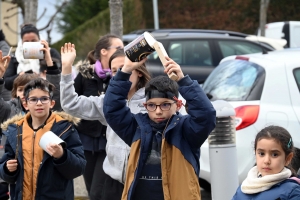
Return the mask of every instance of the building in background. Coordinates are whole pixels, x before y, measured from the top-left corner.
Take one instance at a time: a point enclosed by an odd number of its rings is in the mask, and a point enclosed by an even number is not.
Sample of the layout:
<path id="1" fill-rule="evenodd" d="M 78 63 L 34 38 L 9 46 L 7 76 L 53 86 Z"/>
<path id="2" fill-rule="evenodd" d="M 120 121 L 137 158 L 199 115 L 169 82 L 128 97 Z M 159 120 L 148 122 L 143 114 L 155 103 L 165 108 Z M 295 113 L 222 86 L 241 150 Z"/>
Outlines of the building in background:
<path id="1" fill-rule="evenodd" d="M 2 29 L 4 33 L 6 38 L 6 42 L 11 46 L 12 46 L 16 47 L 18 42 L 19 36 L 17 33 L 19 29 L 18 24 L 18 14 L 14 14 L 18 11 L 16 8 L 9 11 L 6 11 L 10 8 L 14 7 L 16 6 L 11 3 L 5 2 L 0 1 L 0 29 Z M 7 23 L 8 23 L 10 28 L 9 28 L 4 24 Z M 7 17 L 11 17 L 7 19 L 4 18 Z"/>

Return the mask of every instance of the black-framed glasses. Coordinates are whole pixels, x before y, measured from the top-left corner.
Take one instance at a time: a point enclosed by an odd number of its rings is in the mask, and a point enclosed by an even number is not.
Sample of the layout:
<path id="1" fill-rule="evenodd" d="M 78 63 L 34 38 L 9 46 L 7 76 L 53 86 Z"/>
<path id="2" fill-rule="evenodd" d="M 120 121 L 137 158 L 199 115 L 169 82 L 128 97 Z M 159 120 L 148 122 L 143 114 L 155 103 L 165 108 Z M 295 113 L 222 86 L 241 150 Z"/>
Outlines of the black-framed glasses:
<path id="1" fill-rule="evenodd" d="M 111 47 L 107 47 L 107 49 L 123 49 L 125 47 L 121 46 L 109 46 Z"/>
<path id="2" fill-rule="evenodd" d="M 49 103 L 49 102 L 51 98 L 46 96 L 44 96 L 39 98 L 35 97 L 31 97 L 27 99 L 30 104 L 37 104 L 39 100 L 42 104 L 46 104 Z"/>
<path id="3" fill-rule="evenodd" d="M 151 112 L 156 110 L 158 106 L 159 106 L 162 111 L 169 111 L 171 107 L 172 104 L 177 103 L 175 102 L 171 103 L 164 103 L 157 105 L 153 103 L 147 103 L 143 105 L 145 106 L 147 110 Z"/>

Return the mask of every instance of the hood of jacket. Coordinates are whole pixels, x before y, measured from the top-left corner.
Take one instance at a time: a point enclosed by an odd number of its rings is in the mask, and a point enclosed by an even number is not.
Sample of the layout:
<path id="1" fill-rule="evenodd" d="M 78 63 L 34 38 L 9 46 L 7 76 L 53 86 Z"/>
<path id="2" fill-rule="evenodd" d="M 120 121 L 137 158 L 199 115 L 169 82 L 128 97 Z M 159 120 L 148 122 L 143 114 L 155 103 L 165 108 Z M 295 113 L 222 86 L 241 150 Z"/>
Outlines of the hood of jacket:
<path id="1" fill-rule="evenodd" d="M 91 65 L 87 60 L 81 61 L 82 60 L 78 61 L 75 65 L 75 69 L 84 77 L 88 79 L 92 79 L 94 76 L 94 65 Z"/>
<path id="2" fill-rule="evenodd" d="M 1 125 L 2 130 L 5 131 L 7 130 L 9 125 L 14 124 L 15 124 L 19 121 L 25 118 L 26 115 L 24 115 L 20 113 L 21 114 L 18 114 L 7 120 L 3 123 Z M 76 126 L 78 125 L 81 119 L 68 114 L 64 112 L 53 112 L 53 113 L 58 115 L 63 118 L 63 119 L 68 121 L 72 123 Z"/>

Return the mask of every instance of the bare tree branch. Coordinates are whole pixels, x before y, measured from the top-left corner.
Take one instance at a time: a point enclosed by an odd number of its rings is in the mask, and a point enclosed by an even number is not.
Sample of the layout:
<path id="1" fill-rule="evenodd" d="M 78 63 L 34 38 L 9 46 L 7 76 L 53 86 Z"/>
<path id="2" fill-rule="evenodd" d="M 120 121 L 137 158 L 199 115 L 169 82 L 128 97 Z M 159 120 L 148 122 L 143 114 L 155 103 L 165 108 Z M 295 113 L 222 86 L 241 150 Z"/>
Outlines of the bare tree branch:
<path id="1" fill-rule="evenodd" d="M 56 16 L 62 9 L 67 3 L 67 1 L 64 1 L 57 9 L 56 11 L 52 16 L 48 22 L 46 26 L 38 30 L 40 31 L 44 30 L 48 27 L 50 27 L 48 26 L 52 23 Z"/>
<path id="2" fill-rule="evenodd" d="M 2 2 L 7 2 L 12 4 L 16 4 L 17 6 L 15 7 L 20 7 L 21 9 L 22 16 L 24 17 L 25 12 L 24 9 L 24 0 L 2 0 Z M 11 7 L 10 9 L 12 9 Z M 7 11 L 9 11 L 8 9 Z"/>
<path id="3" fill-rule="evenodd" d="M 8 22 L 3 23 L 5 24 L 10 31 L 16 34 L 21 34 L 11 28 L 8 23 Z"/>
<path id="4" fill-rule="evenodd" d="M 22 12 L 17 12 L 9 16 L 6 16 L 2 19 L 8 19 Z"/>
<path id="5" fill-rule="evenodd" d="M 37 22 L 44 16 L 47 10 L 45 7 L 44 10 L 40 17 L 37 19 Z"/>
<path id="6" fill-rule="evenodd" d="M 12 7 L 6 10 L 8 12 L 19 7 L 17 6 L 19 5 Z"/>

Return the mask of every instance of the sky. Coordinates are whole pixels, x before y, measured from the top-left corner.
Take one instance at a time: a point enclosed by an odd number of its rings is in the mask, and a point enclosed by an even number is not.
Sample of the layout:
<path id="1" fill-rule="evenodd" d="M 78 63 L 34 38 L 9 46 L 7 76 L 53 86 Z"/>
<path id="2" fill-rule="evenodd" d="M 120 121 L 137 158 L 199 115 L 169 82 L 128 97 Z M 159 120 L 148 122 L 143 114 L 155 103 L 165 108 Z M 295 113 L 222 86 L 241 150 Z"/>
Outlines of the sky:
<path id="1" fill-rule="evenodd" d="M 47 25 L 48 22 L 52 16 L 55 12 L 56 11 L 55 4 L 61 2 L 58 0 L 38 0 L 38 12 L 37 17 L 39 18 L 43 12 L 46 7 L 47 10 L 43 17 L 38 21 L 36 26 L 37 26 L 38 29 L 42 28 Z M 59 33 L 55 24 L 54 22 L 52 30 L 50 34 L 50 35 L 52 39 L 51 43 L 54 43 L 62 38 L 64 36 L 60 33 Z M 47 35 L 46 30 L 42 31 L 40 31 L 40 34 L 42 38 L 47 39 Z"/>

